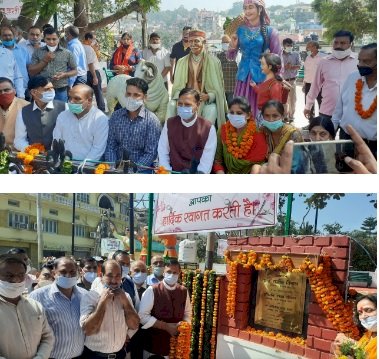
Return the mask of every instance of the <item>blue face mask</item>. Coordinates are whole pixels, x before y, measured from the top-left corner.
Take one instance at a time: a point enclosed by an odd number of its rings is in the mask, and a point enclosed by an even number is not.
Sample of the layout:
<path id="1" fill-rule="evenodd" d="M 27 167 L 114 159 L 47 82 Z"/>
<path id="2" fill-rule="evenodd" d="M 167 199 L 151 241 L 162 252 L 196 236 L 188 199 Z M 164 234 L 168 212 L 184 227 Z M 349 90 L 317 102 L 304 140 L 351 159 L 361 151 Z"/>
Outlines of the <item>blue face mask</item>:
<path id="1" fill-rule="evenodd" d="M 84 278 L 85 278 L 87 282 L 92 283 L 97 277 L 97 273 L 95 272 L 85 272 L 84 274 Z"/>
<path id="2" fill-rule="evenodd" d="M 10 47 L 14 46 L 16 42 L 14 38 L 13 40 L 6 41 L 2 41 L 2 44 L 6 47 Z"/>
<path id="3" fill-rule="evenodd" d="M 154 267 L 153 272 L 153 274 L 157 277 L 161 277 L 163 275 L 164 269 L 163 267 Z"/>
<path id="4" fill-rule="evenodd" d="M 71 288 L 77 284 L 77 279 L 76 277 L 72 277 L 58 276 L 56 279 L 56 284 L 60 287 L 66 289 L 67 289 Z"/>
<path id="5" fill-rule="evenodd" d="M 45 103 L 48 103 L 54 100 L 55 96 L 55 91 L 45 91 L 47 92 L 43 92 L 41 97 L 40 100 Z"/>
<path id="6" fill-rule="evenodd" d="M 279 120 L 272 122 L 266 120 L 262 120 L 262 125 L 272 132 L 274 132 L 280 129 L 280 128 L 284 126 L 284 124 L 282 120 Z"/>
<path id="7" fill-rule="evenodd" d="M 79 104 L 68 102 L 68 105 L 69 111 L 73 113 L 74 114 L 78 114 L 82 113 L 85 109 L 84 109 L 82 104 Z"/>
<path id="8" fill-rule="evenodd" d="M 177 109 L 177 113 L 180 118 L 184 120 L 188 120 L 193 116 L 193 112 L 192 107 L 188 106 L 178 106 Z"/>
<path id="9" fill-rule="evenodd" d="M 128 276 L 129 274 L 129 267 L 125 266 L 122 266 L 122 278 L 124 278 Z"/>

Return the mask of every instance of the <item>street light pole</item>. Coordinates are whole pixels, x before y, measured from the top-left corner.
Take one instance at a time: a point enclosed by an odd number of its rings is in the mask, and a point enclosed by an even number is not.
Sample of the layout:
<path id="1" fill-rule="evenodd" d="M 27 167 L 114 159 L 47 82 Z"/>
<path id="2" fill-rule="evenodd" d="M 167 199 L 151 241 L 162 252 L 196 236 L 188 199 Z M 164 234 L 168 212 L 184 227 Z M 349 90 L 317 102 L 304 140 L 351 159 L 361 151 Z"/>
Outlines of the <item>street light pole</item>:
<path id="1" fill-rule="evenodd" d="M 36 207 L 37 213 L 37 233 L 38 253 L 38 269 L 42 263 L 43 257 L 43 245 L 42 224 L 42 217 L 41 198 L 41 194 L 37 193 Z"/>
<path id="2" fill-rule="evenodd" d="M 290 232 L 290 228 L 292 212 L 293 195 L 294 194 L 290 193 L 288 194 L 287 195 L 287 209 L 285 225 L 285 235 L 288 236 Z"/>
<path id="3" fill-rule="evenodd" d="M 74 250 L 75 232 L 75 220 L 76 202 L 76 195 L 77 194 L 73 193 L 73 200 L 72 217 L 72 235 L 71 252 L 72 256 L 74 256 Z"/>
<path id="4" fill-rule="evenodd" d="M 215 239 L 216 237 L 214 232 L 209 232 L 207 236 L 206 251 L 205 269 L 208 270 L 212 270 L 213 266 L 214 258 L 214 253 Z"/>
<path id="5" fill-rule="evenodd" d="M 154 199 L 154 195 L 153 193 L 149 193 L 149 203 L 148 222 L 148 237 L 147 256 L 147 266 L 151 265 L 152 246 L 152 242 L 153 218 L 153 209 Z"/>

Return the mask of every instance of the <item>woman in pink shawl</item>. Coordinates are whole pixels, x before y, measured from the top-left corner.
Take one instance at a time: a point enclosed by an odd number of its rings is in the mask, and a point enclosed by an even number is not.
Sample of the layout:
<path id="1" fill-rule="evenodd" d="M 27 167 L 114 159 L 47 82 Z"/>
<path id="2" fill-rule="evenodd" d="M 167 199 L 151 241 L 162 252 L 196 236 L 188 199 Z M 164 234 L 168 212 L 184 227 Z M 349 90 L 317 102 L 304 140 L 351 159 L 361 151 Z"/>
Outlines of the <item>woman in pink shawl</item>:
<path id="1" fill-rule="evenodd" d="M 243 22 L 237 28 L 236 33 L 232 35 L 229 49 L 227 55 L 228 59 L 235 60 L 239 49 L 241 51 L 242 57 L 238 68 L 236 85 L 234 95 L 245 97 L 250 103 L 253 116 L 255 117 L 257 112 L 257 96 L 250 84 L 259 84 L 265 80 L 265 75 L 262 73 L 260 60 L 261 56 L 264 52 L 270 52 L 280 55 L 281 48 L 280 44 L 278 31 L 270 26 L 270 19 L 266 11 L 264 0 L 244 0 L 243 8 L 244 12 Z"/>

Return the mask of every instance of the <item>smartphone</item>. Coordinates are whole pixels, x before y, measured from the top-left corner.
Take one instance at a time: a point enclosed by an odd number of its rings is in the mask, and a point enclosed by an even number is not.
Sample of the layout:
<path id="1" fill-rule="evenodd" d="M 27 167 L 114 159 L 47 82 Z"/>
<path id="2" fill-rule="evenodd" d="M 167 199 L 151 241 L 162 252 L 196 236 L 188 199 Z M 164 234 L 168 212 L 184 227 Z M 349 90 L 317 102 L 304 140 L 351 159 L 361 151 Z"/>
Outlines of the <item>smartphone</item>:
<path id="1" fill-rule="evenodd" d="M 350 140 L 340 140 L 338 141 L 330 141 L 310 142 L 294 143 L 294 148 L 292 162 L 292 168 L 291 173 L 298 174 L 332 174 L 349 173 L 353 170 L 346 164 L 344 160 L 347 156 L 355 158 L 355 144 Z"/>

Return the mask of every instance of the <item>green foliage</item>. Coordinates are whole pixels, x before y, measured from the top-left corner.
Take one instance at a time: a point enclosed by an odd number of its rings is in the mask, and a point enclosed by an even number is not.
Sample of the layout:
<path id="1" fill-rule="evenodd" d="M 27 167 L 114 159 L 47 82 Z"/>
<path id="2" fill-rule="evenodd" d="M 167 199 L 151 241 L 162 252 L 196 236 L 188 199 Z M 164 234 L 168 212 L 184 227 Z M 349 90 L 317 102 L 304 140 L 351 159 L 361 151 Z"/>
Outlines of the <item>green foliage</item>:
<path id="1" fill-rule="evenodd" d="M 328 234 L 332 234 L 334 235 L 339 234 L 343 234 L 342 230 L 343 226 L 340 224 L 336 222 L 332 224 L 327 224 L 323 225 L 323 228 L 327 235 Z"/>
<path id="2" fill-rule="evenodd" d="M 359 245 L 353 241 L 351 249 L 351 264 L 352 270 L 367 271 L 373 271 L 376 269 L 376 265 L 370 260 L 368 254 L 363 250 L 361 246 L 365 248 L 375 263 L 377 263 L 377 242 L 375 237 L 368 236 L 366 232 L 356 230 L 351 232 L 345 233 L 361 245 Z"/>
<path id="3" fill-rule="evenodd" d="M 377 16 L 376 5 L 376 1 L 372 0 L 342 0 L 338 1 L 326 0 L 315 0 L 312 4 L 313 9 L 317 13 L 321 23 L 327 28 L 327 30 L 324 35 L 325 39 L 331 40 L 335 32 L 342 29 L 349 30 L 358 38 L 362 38 L 364 34 L 376 35 L 376 29 L 377 25 L 376 20 Z"/>
<path id="4" fill-rule="evenodd" d="M 377 219 L 374 217 L 367 217 L 363 222 L 361 228 L 361 229 L 369 235 L 376 234 L 376 232 L 372 232 L 376 229 L 377 225 Z"/>
<path id="5" fill-rule="evenodd" d="M 345 194 L 343 193 L 316 193 L 311 195 L 304 200 L 304 203 L 310 208 L 319 209 L 323 209 L 327 206 L 327 202 L 332 199 L 335 200 L 339 200 L 345 196 Z M 301 197 L 305 197 L 308 195 L 304 194 L 300 194 Z"/>

